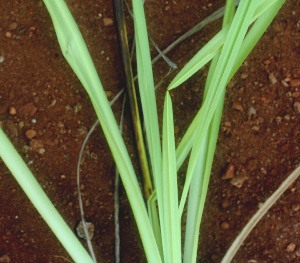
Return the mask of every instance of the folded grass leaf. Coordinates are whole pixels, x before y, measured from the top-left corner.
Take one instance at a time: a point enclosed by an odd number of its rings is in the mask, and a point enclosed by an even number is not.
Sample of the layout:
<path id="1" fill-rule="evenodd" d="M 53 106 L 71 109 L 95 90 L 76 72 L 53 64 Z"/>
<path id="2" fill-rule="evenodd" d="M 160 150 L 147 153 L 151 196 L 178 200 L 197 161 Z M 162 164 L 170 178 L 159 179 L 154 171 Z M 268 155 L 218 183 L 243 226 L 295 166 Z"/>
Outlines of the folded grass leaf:
<path id="1" fill-rule="evenodd" d="M 113 156 L 117 166 L 137 223 L 146 254 L 149 262 L 161 262 L 160 256 L 148 216 L 146 208 L 131 161 L 110 106 L 99 78 L 82 36 L 69 10 L 64 1 L 56 1 L 44 0 L 44 1 L 53 21 L 60 46 L 65 57 L 88 93 L 95 110 Z"/>

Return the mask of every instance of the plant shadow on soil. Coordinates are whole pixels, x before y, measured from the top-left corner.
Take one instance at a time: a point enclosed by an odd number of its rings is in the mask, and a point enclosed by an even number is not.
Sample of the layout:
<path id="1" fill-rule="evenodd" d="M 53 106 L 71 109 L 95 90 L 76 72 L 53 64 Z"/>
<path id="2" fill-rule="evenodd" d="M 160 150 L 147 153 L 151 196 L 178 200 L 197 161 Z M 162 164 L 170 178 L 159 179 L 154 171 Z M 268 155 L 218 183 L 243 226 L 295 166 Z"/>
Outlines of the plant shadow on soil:
<path id="1" fill-rule="evenodd" d="M 259 206 L 279 185 L 283 180 L 300 162 L 300 19 L 300 3 L 295 0 L 289 0 L 285 5 L 265 35 L 228 86 L 223 116 L 204 216 L 201 227 L 199 256 L 202 262 L 219 262 L 232 241 Z M 80 219 L 76 188 L 76 164 L 82 141 L 96 118 L 88 98 L 81 85 L 61 55 L 51 22 L 42 1 L 34 0 L 23 2 L 13 1 L 1 1 L 0 34 L 0 122 L 63 217 L 74 231 Z M 32 206 L 2 162 L 0 166 L 0 262 L 68 262 L 70 258 Z M 82 167 L 82 190 L 87 220 L 95 224 L 93 243 L 97 256 L 105 262 L 114 262 L 114 235 L 113 206 L 114 165 L 100 128 L 92 136 L 85 154 L 85 161 Z M 300 262 L 300 235 L 300 182 L 296 182 L 262 220 L 245 242 L 236 257 L 236 262 Z M 113 97 L 122 87 L 119 57 L 111 2 L 85 0 L 79 1 L 69 0 L 68 3 L 85 38 L 109 98 Z M 222 5 L 225 1 L 193 1 L 150 1 L 146 4 L 149 32 L 158 45 L 163 48 Z M 199 105 L 207 67 L 173 93 L 176 132 L 179 140 Z M 139 238 L 125 193 L 121 191 L 121 262 L 145 262 Z M 189 39 L 168 55 L 181 68 L 193 54 L 217 32 L 221 22 L 215 22 L 200 33 Z M 134 151 L 128 115 L 125 126 L 126 143 L 134 156 Z M 158 80 L 169 70 L 163 61 L 155 65 L 155 79 Z M 158 91 L 158 104 L 162 106 L 165 84 Z M 121 101 L 114 106 L 115 113 L 119 114 L 121 107 Z"/>

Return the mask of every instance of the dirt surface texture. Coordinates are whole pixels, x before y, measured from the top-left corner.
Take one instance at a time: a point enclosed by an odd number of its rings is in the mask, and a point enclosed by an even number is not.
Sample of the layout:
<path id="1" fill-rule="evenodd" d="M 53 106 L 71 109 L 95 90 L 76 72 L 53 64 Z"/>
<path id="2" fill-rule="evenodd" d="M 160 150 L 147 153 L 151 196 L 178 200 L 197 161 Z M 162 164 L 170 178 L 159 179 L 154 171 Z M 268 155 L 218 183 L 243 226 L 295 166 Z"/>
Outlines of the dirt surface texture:
<path id="1" fill-rule="evenodd" d="M 200 234 L 199 262 L 208 263 L 220 262 L 230 244 L 258 208 L 300 162 L 300 1 L 288 0 L 273 23 L 228 86 L 216 154 Z M 0 1 L 0 123 L 60 213 L 75 233 L 80 220 L 76 183 L 76 165 L 81 144 L 96 117 L 88 97 L 80 83 L 62 56 L 50 18 L 42 0 L 18 1 L 20 0 Z M 0 161 L 0 262 L 27 263 L 34 262 L 45 263 L 72 262 L 69 256 L 41 218 L 4 164 Z M 93 243 L 97 258 L 102 262 L 114 262 L 114 211 L 113 200 L 115 167 L 101 129 L 97 128 L 88 144 L 82 165 L 82 183 L 81 187 L 87 221 L 94 223 Z M 234 261 L 238 263 L 270 262 L 275 263 L 300 262 L 300 181 L 297 181 L 266 215 L 243 244 Z M 66 0 L 75 17 L 90 51 L 108 97 L 112 98 L 123 88 L 112 1 Z M 149 33 L 162 50 L 194 25 L 225 4 L 225 1 L 192 0 L 188 1 L 165 1 L 151 0 L 145 4 Z M 174 103 L 176 136 L 179 141 L 200 105 L 208 66 L 172 94 Z M 145 262 L 145 258 L 130 207 L 125 194 L 121 189 L 121 262 Z M 181 68 L 221 27 L 220 19 L 187 40 L 168 55 Z M 134 150 L 128 110 L 125 115 L 125 139 L 134 158 Z M 156 84 L 169 70 L 165 62 L 161 61 L 154 66 Z M 175 72 L 158 89 L 158 105 L 162 105 L 165 89 Z M 112 108 L 119 119 L 122 103 L 120 99 Z M 132 24 L 131 17 L 127 14 L 128 24 Z M 152 46 L 153 56 L 158 53 Z M 132 41 L 132 29 L 129 37 Z"/>

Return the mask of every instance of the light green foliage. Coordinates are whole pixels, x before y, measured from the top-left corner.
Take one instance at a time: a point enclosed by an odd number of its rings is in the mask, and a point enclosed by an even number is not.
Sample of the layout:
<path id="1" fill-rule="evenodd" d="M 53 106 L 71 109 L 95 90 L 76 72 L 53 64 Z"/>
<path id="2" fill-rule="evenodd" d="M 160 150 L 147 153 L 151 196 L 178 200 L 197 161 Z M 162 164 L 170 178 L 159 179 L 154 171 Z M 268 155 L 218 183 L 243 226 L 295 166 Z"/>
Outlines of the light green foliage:
<path id="1" fill-rule="evenodd" d="M 42 217 L 65 248 L 75 262 L 80 262 L 93 263 L 92 259 L 75 236 L 73 232 L 65 222 L 49 199 L 21 157 L 11 143 L 0 127 L 0 140 L 1 144 L 0 151 L 0 157 L 4 162 L 30 200 Z"/>
<path id="2" fill-rule="evenodd" d="M 147 208 L 143 199 L 132 163 L 98 76 L 83 39 L 72 16 L 63 0 L 44 0 L 52 19 L 63 54 L 81 82 L 89 95 L 117 166 L 133 212 L 138 227 L 148 262 L 154 263 L 165 262 L 181 262 L 183 253 L 183 261 L 187 263 L 197 262 L 198 238 L 201 220 L 205 201 L 222 112 L 226 86 L 260 38 L 285 1 L 281 0 L 241 0 L 236 11 L 234 1 L 230 0 L 226 1 L 225 15 L 222 28 L 186 65 L 177 75 L 170 84 L 166 93 L 163 118 L 162 141 L 161 143 L 149 45 L 143 4 L 143 0 L 134 0 L 132 4 L 133 8 L 137 63 L 139 90 L 146 133 L 146 140 L 155 190 L 147 202 Z M 175 145 L 172 102 L 170 94 L 171 90 L 177 87 L 198 71 L 212 60 L 205 88 L 203 103 L 176 150 Z M 188 167 L 182 195 L 178 195 L 177 171 L 190 153 Z M 188 194 L 187 221 L 184 245 L 184 249 L 181 248 L 181 229 L 183 212 L 187 202 Z M 76 252 L 68 251 L 71 255 Z"/>

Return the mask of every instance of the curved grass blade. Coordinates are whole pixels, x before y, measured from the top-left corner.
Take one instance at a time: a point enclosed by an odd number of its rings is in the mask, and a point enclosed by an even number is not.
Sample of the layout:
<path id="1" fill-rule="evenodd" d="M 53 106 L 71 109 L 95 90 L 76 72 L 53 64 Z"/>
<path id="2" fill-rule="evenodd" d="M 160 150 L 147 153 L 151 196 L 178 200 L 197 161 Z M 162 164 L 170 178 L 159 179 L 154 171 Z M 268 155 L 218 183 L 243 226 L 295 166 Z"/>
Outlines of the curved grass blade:
<path id="1" fill-rule="evenodd" d="M 170 83 L 168 88 L 169 90 L 173 89 L 177 87 L 189 78 L 205 65 L 214 57 L 215 57 L 219 49 L 224 43 L 226 36 L 228 32 L 228 28 L 224 28 L 226 29 L 223 29 L 218 33 L 199 51 L 183 68 L 175 77 Z"/>
<path id="2" fill-rule="evenodd" d="M 37 210 L 58 239 L 75 262 L 80 262 L 93 263 L 92 259 L 75 236 L 72 230 L 68 226 L 47 196 L 44 191 L 10 141 L 0 127 L 0 139 L 1 143 L 0 152 L 0 158 L 2 159 L 32 203 Z"/>
<path id="3" fill-rule="evenodd" d="M 208 132 L 204 135 L 200 150 L 201 154 L 196 168 L 192 178 L 191 187 L 190 185 L 186 220 L 186 228 L 184 246 L 184 255 L 183 259 L 184 263 L 196 262 L 197 258 L 198 244 L 201 220 L 207 193 L 213 159 L 215 151 L 223 109 L 225 93 L 225 89 L 219 103 L 219 104 L 215 112 Z M 227 0 L 223 21 L 223 28 L 230 25 L 234 16 L 235 10 L 235 0 Z M 215 70 L 216 70 L 219 54 L 217 54 L 212 61 L 208 74 L 204 94 L 204 101 L 206 96 Z"/>
<path id="4" fill-rule="evenodd" d="M 170 84 L 168 90 L 173 89 L 177 87 L 189 78 L 199 70 L 205 65 L 217 54 L 218 50 L 224 43 L 227 33 L 226 26 L 198 52 L 183 68 L 175 77 Z M 259 2 L 256 8 L 255 13 L 252 18 L 251 24 L 277 2 L 279 0 L 274 0 L 270 1 L 268 0 L 264 0 Z M 217 38 L 218 34 L 220 34 L 225 29 L 226 33 L 221 35 Z M 232 3 L 231 5 L 233 6 L 236 4 Z"/>
<path id="5" fill-rule="evenodd" d="M 232 71 L 227 82 L 232 78 L 239 68 L 243 62 L 250 53 L 274 18 L 286 0 L 279 0 L 274 3 L 272 7 L 260 16 L 255 22 L 247 34 L 244 40 L 240 50 L 237 58 L 232 69 Z M 189 127 L 178 146 L 176 151 L 177 159 L 177 169 L 179 169 L 184 161 L 188 155 L 193 144 L 195 134 L 196 126 L 201 116 L 201 114 L 199 110 Z"/>
<path id="6" fill-rule="evenodd" d="M 135 39 L 136 47 L 137 66 L 138 76 L 139 92 L 141 100 L 147 143 L 148 150 L 150 158 L 150 166 L 154 181 L 154 187 L 156 191 L 159 212 L 160 228 L 164 229 L 163 209 L 161 210 L 163 206 L 162 197 L 163 189 L 162 191 L 161 160 L 161 147 L 159 127 L 158 121 L 156 101 L 154 84 L 148 37 L 143 2 L 141 1 L 132 1 L 134 18 Z M 163 235 L 161 238 L 163 249 L 165 246 L 165 240 Z M 160 240 L 160 237 L 156 237 L 157 240 Z"/>
<path id="7" fill-rule="evenodd" d="M 88 93 L 95 110 L 113 156 L 117 166 L 133 212 L 140 234 L 147 258 L 149 262 L 161 262 L 160 256 L 147 213 L 141 192 L 131 161 L 117 124 L 97 73 L 83 39 L 77 26 L 69 10 L 64 1 L 56 1 L 44 0 L 53 22 L 61 49 L 66 59 L 78 77 Z"/>
<path id="8" fill-rule="evenodd" d="M 202 115 L 197 126 L 197 138 L 195 138 L 194 144 L 188 166 L 187 174 L 179 207 L 180 213 L 182 215 L 183 210 L 186 200 L 190 183 L 199 159 L 202 140 L 209 127 L 211 120 L 226 86 L 230 74 L 246 33 L 251 22 L 257 3 L 257 1 L 253 0 L 252 1 L 242 0 L 239 5 L 236 14 L 230 27 L 215 71 L 206 97 L 202 107 L 200 110 Z"/>
<path id="9" fill-rule="evenodd" d="M 163 198 L 163 210 L 165 223 L 165 227 L 162 231 L 167 243 L 164 248 L 164 262 L 181 263 L 181 225 L 178 212 L 178 186 L 177 182 L 176 159 L 175 141 L 174 134 L 173 112 L 171 98 L 169 92 L 166 92 L 164 105 L 163 120 L 162 149 L 162 172 L 163 180 L 162 178 Z"/>

